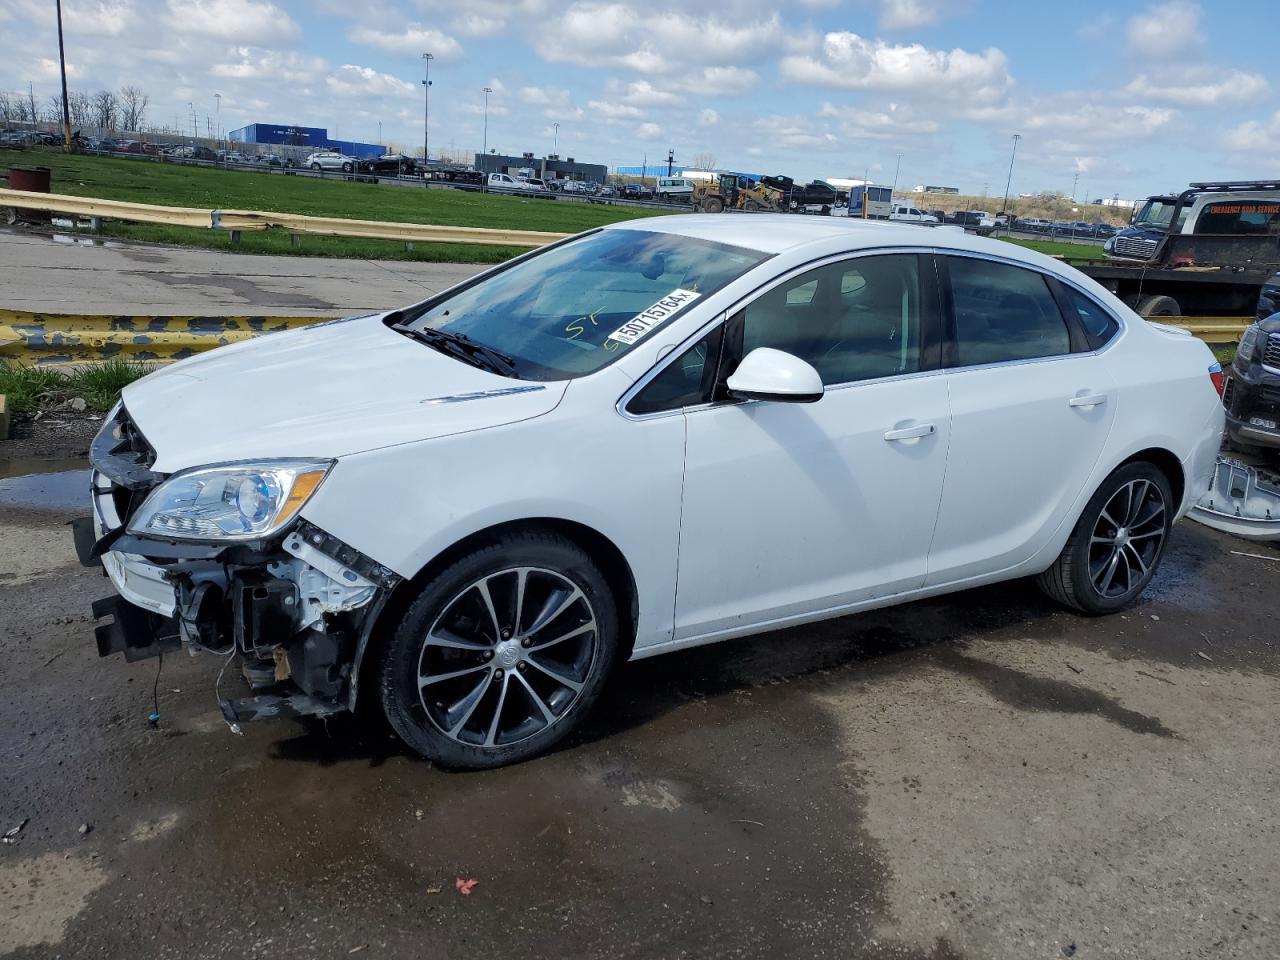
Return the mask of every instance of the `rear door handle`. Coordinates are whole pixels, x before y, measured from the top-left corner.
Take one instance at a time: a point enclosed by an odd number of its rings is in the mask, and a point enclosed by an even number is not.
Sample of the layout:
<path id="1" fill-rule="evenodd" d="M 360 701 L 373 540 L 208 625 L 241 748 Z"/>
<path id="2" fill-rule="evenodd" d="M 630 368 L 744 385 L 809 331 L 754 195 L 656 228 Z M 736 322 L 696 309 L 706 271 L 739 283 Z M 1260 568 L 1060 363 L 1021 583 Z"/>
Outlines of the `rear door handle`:
<path id="1" fill-rule="evenodd" d="M 1105 394 L 1084 394 L 1075 396 L 1069 399 L 1069 406 L 1076 407 L 1091 407 L 1106 404 L 1107 398 Z"/>
<path id="2" fill-rule="evenodd" d="M 883 436 L 885 441 L 897 441 L 913 439 L 931 435 L 936 432 L 935 424 L 929 423 L 927 424 L 920 424 L 910 427 L 888 431 Z"/>

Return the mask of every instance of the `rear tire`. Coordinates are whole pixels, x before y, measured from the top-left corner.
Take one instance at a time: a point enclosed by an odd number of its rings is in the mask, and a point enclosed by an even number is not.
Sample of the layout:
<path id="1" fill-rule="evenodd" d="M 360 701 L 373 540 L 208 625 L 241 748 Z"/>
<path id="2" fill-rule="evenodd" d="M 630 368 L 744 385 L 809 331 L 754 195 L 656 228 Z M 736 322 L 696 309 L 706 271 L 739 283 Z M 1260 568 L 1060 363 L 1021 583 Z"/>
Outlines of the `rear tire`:
<path id="1" fill-rule="evenodd" d="M 1141 317 L 1182 317 L 1181 307 L 1173 297 L 1162 295 L 1152 295 L 1143 298 L 1137 303 L 1136 311 Z"/>
<path id="2" fill-rule="evenodd" d="M 712 198 L 705 201 L 704 206 L 705 211 L 709 213 L 721 213 L 725 207 L 722 199 L 718 198 Z"/>
<path id="3" fill-rule="evenodd" d="M 1131 605 L 1148 586 L 1159 565 L 1176 510 L 1167 477 L 1148 462 L 1133 462 L 1119 467 L 1101 485 L 1086 506 L 1062 552 L 1052 566 L 1038 577 L 1037 583 L 1046 594 L 1059 603 L 1090 615 L 1113 614 Z"/>
<path id="4" fill-rule="evenodd" d="M 616 604 L 603 574 L 583 549 L 559 535 L 533 532 L 515 535 L 462 556 L 431 580 L 409 607 L 384 650 L 379 671 L 382 704 L 390 725 L 411 748 L 430 760 L 449 768 L 482 769 L 518 762 L 543 752 L 568 735 L 593 705 L 613 667 L 620 645 Z"/>

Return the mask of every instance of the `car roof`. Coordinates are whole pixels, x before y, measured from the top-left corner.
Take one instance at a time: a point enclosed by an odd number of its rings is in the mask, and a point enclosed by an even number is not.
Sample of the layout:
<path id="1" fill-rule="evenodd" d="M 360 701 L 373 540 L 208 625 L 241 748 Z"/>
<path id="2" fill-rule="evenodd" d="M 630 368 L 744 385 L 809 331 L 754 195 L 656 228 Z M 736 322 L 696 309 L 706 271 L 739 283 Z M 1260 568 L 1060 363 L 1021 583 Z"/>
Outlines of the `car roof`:
<path id="1" fill-rule="evenodd" d="M 665 233 L 726 244 L 770 254 L 782 254 L 806 247 L 817 256 L 885 247 L 909 247 L 989 254 L 1061 273 L 1063 264 L 1050 257 L 1007 241 L 970 235 L 954 227 L 931 227 L 885 220 L 788 214 L 722 214 L 669 215 L 609 224 L 603 229 L 626 229 Z"/>

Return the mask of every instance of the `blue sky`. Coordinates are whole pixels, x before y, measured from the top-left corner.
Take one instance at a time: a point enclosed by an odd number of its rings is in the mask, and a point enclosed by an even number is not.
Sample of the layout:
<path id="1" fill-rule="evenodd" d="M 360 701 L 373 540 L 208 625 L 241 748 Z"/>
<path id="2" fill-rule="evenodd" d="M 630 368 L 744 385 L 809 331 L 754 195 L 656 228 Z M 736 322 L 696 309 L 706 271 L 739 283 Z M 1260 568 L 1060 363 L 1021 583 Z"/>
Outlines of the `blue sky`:
<path id="1" fill-rule="evenodd" d="M 422 142 L 422 51 L 432 51 L 431 148 L 464 155 L 482 146 L 485 86 L 489 86 L 488 144 L 504 152 L 550 152 L 557 122 L 560 154 L 616 166 L 663 160 L 669 147 L 684 164 L 711 158 L 720 166 L 804 177 L 863 176 L 890 184 L 900 156 L 899 188 L 921 183 L 954 185 L 969 193 L 1003 193 L 1012 134 L 1021 134 L 1012 192 L 1072 191 L 1079 197 L 1135 197 L 1201 180 L 1280 175 L 1280 66 L 1241 34 L 1274 24 L 1275 0 L 1183 0 L 1131 5 L 992 0 L 818 0 L 780 5 L 759 0 L 627 3 L 532 0 L 313 0 L 65 0 L 71 87 L 89 90 L 133 84 L 149 92 L 151 121 L 190 128 L 191 102 L 202 130 L 220 92 L 223 129 L 258 121 L 328 127 L 336 137 L 389 142 L 411 151 Z M 0 91 L 23 92 L 31 81 L 41 102 L 57 90 L 53 0 L 0 0 Z"/>

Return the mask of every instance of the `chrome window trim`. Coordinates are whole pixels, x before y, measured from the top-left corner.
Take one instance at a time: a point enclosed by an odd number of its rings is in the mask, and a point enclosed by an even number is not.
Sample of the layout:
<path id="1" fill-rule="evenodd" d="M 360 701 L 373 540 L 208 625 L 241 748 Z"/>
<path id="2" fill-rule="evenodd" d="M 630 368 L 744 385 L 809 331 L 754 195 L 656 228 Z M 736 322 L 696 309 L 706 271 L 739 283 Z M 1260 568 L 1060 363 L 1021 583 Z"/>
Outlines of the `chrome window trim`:
<path id="1" fill-rule="evenodd" d="M 1068 285 L 1116 322 L 1118 330 L 1099 349 L 975 365 L 947 367 L 886 377 L 849 381 L 824 386 L 824 393 L 873 384 L 970 371 L 981 371 L 1081 357 L 1092 357 L 1108 352 L 1128 327 L 1127 322 L 1073 280 L 1046 268 L 990 253 L 935 246 L 923 247 L 888 246 L 828 255 L 804 263 L 744 294 L 730 306 L 678 344 L 632 384 L 615 403 L 615 410 L 626 420 L 643 421 L 756 401 L 739 401 L 732 404 L 716 401 L 643 414 L 632 414 L 625 408 L 631 399 L 697 341 L 719 324 L 724 323 L 750 302 L 799 275 L 839 262 L 869 256 L 896 254 L 947 256 L 986 260 L 1027 270 Z"/>

